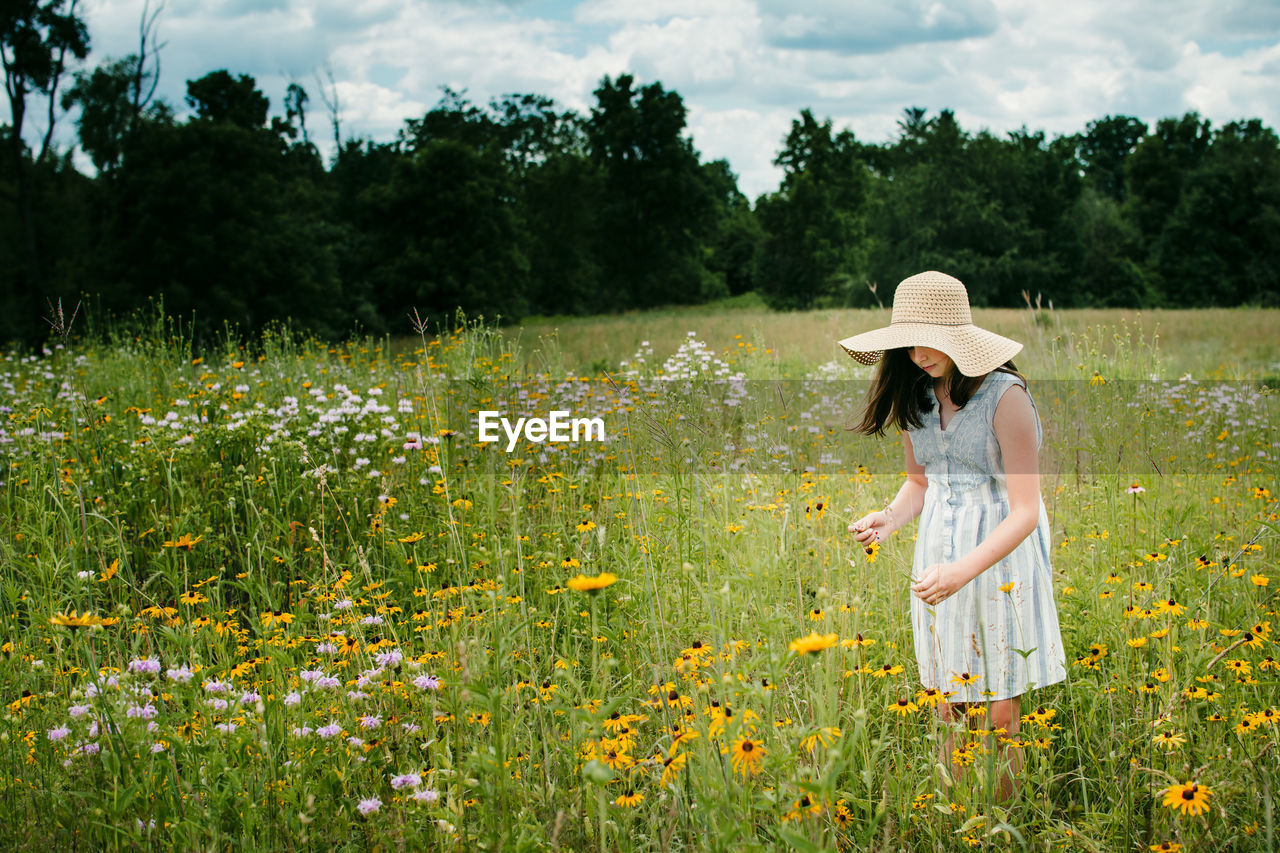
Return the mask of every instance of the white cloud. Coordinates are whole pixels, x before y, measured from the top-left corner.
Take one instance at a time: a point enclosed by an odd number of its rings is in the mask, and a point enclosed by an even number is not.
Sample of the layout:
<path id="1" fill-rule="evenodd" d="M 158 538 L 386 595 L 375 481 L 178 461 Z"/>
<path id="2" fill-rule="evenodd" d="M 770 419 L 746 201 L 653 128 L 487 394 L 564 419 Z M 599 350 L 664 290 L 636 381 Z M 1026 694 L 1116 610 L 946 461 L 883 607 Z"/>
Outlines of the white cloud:
<path id="1" fill-rule="evenodd" d="M 632 0 L 587 0 L 574 8 L 574 20 L 584 24 L 611 24 L 645 22 L 655 22 L 674 17 L 691 18 L 714 18 L 726 21 L 738 15 L 755 15 L 755 8 L 749 0 L 646 0 L 639 2 Z"/>

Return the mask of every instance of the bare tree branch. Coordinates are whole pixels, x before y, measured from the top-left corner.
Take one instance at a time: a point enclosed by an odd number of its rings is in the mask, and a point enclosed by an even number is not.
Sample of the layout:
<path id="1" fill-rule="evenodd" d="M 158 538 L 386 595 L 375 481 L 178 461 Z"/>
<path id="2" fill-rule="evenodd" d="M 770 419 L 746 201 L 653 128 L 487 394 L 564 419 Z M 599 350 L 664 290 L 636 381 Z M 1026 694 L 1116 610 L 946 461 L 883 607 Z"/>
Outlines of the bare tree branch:
<path id="1" fill-rule="evenodd" d="M 150 0 L 146 0 L 139 24 L 139 40 L 138 63 L 135 74 L 134 89 L 133 117 L 135 122 L 142 111 L 151 101 L 158 87 L 160 76 L 160 51 L 167 43 L 157 43 L 154 28 L 157 20 L 164 8 L 164 0 L 160 0 L 153 11 L 150 7 Z M 154 72 L 151 78 L 151 84 L 145 96 L 142 95 L 142 87 L 146 76 L 145 69 L 149 54 L 153 57 L 154 63 Z"/>
<path id="2" fill-rule="evenodd" d="M 333 129 L 335 146 L 334 156 L 337 157 L 341 149 L 341 133 L 340 129 L 341 115 L 341 106 L 331 66 L 326 63 L 324 70 L 330 88 L 326 89 L 317 71 L 316 78 L 319 85 L 321 98 L 329 114 Z"/>

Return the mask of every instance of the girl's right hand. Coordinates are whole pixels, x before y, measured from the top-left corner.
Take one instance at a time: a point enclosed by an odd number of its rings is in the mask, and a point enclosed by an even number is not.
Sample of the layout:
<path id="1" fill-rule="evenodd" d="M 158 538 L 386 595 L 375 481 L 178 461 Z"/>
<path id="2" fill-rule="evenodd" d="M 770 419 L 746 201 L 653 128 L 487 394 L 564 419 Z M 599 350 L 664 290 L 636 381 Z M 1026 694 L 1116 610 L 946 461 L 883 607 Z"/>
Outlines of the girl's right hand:
<path id="1" fill-rule="evenodd" d="M 891 531 L 887 514 L 882 511 L 875 511 L 865 515 L 848 526 L 848 530 L 854 534 L 856 541 L 863 544 L 874 541 L 882 541 L 886 539 Z"/>

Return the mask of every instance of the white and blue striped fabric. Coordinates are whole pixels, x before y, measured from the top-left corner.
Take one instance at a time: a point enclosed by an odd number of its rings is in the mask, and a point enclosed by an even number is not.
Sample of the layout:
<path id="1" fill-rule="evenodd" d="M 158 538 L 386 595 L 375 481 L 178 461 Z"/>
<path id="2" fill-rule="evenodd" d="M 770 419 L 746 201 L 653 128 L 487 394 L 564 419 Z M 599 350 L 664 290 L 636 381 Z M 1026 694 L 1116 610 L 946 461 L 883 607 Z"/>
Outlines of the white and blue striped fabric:
<path id="1" fill-rule="evenodd" d="M 949 702 L 984 702 L 1010 698 L 1066 679 L 1065 660 L 1052 588 L 1050 529 L 1042 501 L 1037 527 L 1016 549 L 954 594 L 933 607 L 914 596 L 910 597 L 914 642 L 922 686 L 955 692 Z M 913 583 L 929 565 L 958 560 L 985 539 L 1010 511 L 1004 467 L 993 424 L 996 408 L 1005 391 L 1022 381 L 1009 373 L 991 372 L 966 405 L 952 416 L 945 431 L 941 428 L 936 397 L 923 427 L 909 432 L 916 461 L 924 467 L 928 481 L 913 559 Z M 970 685 L 956 683 L 965 676 L 978 676 Z M 1037 413 L 1037 447 L 1043 440 Z M 1008 593 L 999 589 L 1010 582 L 1014 585 Z"/>

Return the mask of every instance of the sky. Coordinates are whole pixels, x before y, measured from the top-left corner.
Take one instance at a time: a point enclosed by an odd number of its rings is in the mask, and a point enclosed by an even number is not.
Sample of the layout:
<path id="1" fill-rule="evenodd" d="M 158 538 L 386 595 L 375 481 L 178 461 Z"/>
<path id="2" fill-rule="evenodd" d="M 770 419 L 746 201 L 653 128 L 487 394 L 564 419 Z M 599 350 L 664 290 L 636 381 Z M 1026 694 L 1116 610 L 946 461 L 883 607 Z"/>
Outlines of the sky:
<path id="1" fill-rule="evenodd" d="M 419 117 L 438 103 L 443 86 L 460 90 L 479 106 L 508 93 L 538 93 L 585 114 L 602 77 L 631 73 L 641 85 L 656 81 L 681 95 L 688 112 L 688 132 L 704 160 L 726 158 L 749 198 L 777 189 L 781 173 L 772 163 L 792 122 L 804 107 L 871 144 L 893 140 L 905 108 L 953 109 L 965 130 L 1000 133 L 1024 127 L 1053 135 L 1080 131 L 1093 119 L 1121 113 L 1149 122 L 1194 110 L 1217 125 L 1240 118 L 1260 118 L 1271 128 L 1280 127 L 1280 0 L 947 0 L 316 0 L 168 0 L 156 21 L 161 63 L 159 95 L 184 114 L 185 82 L 220 68 L 254 76 L 278 115 L 289 82 L 302 84 L 311 94 L 308 128 L 327 156 L 333 135 L 319 89 L 331 73 L 340 104 L 343 135 L 390 142 L 407 118 Z M 81 0 L 92 42 L 89 66 L 136 51 L 143 0 Z"/>

